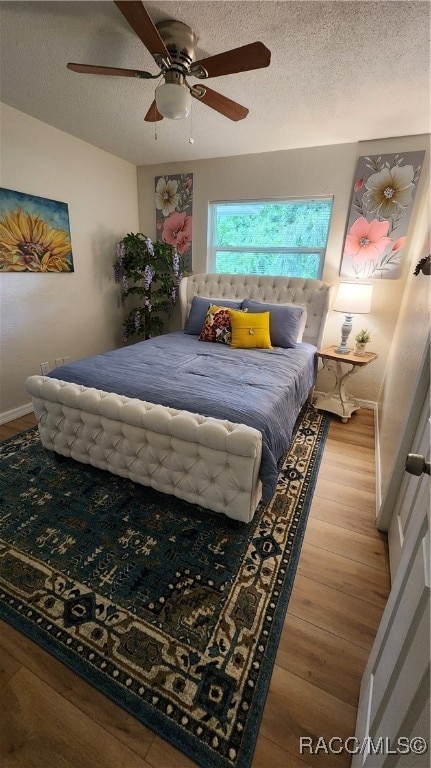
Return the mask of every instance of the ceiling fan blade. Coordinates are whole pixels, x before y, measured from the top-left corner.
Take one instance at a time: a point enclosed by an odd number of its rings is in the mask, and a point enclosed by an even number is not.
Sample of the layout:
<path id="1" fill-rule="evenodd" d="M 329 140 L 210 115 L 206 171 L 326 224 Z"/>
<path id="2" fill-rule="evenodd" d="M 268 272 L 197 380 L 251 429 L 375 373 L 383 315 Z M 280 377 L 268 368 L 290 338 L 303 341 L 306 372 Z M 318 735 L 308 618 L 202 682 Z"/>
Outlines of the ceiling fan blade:
<path id="1" fill-rule="evenodd" d="M 160 121 L 164 119 L 160 112 L 158 111 L 155 100 L 154 99 L 144 119 L 145 121 L 150 122 L 155 122 Z"/>
<path id="2" fill-rule="evenodd" d="M 266 67 L 270 64 L 271 57 L 271 53 L 262 42 L 255 42 L 250 44 L 240 47 L 194 62 L 191 67 L 191 73 L 193 73 L 193 69 L 199 65 L 205 68 L 208 73 L 208 77 L 214 77 Z"/>
<path id="3" fill-rule="evenodd" d="M 140 0 L 114 0 L 115 4 L 153 57 L 156 55 L 169 59 L 169 53 L 151 18 Z"/>
<path id="4" fill-rule="evenodd" d="M 245 118 L 248 114 L 249 110 L 240 104 L 205 86 L 205 92 L 204 96 L 200 97 L 195 96 L 198 100 L 232 120 L 237 121 Z M 200 88 L 196 85 L 196 89 Z"/>
<path id="5" fill-rule="evenodd" d="M 67 68 L 72 71 L 80 73 L 100 75 L 134 77 L 145 79 L 153 78 L 154 76 L 147 72 L 136 70 L 102 66 L 73 63 L 68 63 Z"/>

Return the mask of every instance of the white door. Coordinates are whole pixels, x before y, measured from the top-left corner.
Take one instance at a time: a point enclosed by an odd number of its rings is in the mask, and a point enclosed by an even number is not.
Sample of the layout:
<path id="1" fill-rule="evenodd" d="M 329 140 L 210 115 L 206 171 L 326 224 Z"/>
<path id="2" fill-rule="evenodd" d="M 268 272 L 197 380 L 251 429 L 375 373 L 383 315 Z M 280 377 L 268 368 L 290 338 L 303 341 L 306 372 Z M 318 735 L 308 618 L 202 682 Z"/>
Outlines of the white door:
<path id="1" fill-rule="evenodd" d="M 421 768 L 430 766 L 430 702 L 429 693 L 430 645 L 430 478 L 426 473 L 419 476 L 405 476 L 395 506 L 390 555 L 393 574 L 392 587 L 362 680 L 356 730 L 356 744 L 365 747 L 352 759 L 352 768 Z M 420 419 L 413 445 L 422 447 L 424 457 L 429 457 L 430 440 L 429 427 L 429 400 L 427 396 Z M 424 740 L 428 742 L 426 750 Z"/>
<path id="2" fill-rule="evenodd" d="M 418 477 L 406 472 L 402 481 L 388 531 L 388 540 L 390 561 L 391 581 L 393 583 L 399 564 L 402 550 L 408 534 L 408 529 L 414 518 L 415 510 L 429 500 L 429 476 L 422 474 Z M 423 456 L 429 463 L 430 459 L 430 403 L 428 391 L 411 448 L 411 453 L 417 456 Z M 417 461 L 417 466 L 421 462 Z"/>

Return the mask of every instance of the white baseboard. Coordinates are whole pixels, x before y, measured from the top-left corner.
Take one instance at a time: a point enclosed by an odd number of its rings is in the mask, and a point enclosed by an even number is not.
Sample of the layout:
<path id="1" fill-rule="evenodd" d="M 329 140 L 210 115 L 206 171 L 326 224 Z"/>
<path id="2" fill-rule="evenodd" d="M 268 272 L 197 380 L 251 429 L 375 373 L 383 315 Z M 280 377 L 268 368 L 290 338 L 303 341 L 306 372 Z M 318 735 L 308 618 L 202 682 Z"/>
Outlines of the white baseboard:
<path id="1" fill-rule="evenodd" d="M 378 405 L 377 403 L 374 411 L 375 431 L 375 483 L 376 505 L 376 519 L 379 513 L 382 503 L 382 487 L 381 464 L 380 438 L 379 427 L 379 414 Z"/>
<path id="2" fill-rule="evenodd" d="M 15 419 L 33 412 L 33 402 L 28 403 L 23 405 L 5 412 L 0 413 L 0 425 L 4 424 Z"/>

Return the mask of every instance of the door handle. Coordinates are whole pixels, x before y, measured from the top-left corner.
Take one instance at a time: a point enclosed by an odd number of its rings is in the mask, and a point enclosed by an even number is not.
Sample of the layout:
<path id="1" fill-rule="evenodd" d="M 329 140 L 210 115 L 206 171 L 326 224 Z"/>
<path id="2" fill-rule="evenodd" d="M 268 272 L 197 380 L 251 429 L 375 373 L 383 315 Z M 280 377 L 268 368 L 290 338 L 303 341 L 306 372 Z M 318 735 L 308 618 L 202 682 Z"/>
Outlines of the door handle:
<path id="1" fill-rule="evenodd" d="M 405 465 L 405 470 L 409 473 L 416 476 L 420 476 L 422 473 L 430 475 L 431 473 L 431 464 L 427 462 L 424 456 L 416 454 L 408 453 Z"/>

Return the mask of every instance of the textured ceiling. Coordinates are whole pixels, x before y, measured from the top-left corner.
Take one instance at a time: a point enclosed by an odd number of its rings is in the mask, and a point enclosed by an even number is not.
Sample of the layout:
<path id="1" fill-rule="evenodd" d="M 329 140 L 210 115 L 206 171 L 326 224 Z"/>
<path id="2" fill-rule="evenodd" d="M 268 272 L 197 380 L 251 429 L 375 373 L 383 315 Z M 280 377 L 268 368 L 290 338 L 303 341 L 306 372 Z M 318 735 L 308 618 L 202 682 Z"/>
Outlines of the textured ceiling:
<path id="1" fill-rule="evenodd" d="M 152 58 L 112 2 L 0 2 L 1 26 L 1 101 L 137 165 L 235 155 L 429 132 L 429 49 L 430 3 L 390 0 L 319 1 L 295 0 L 226 1 L 146 2 L 146 7 L 155 22 L 173 17 L 190 25 L 198 36 L 196 59 L 259 40 L 273 52 L 269 68 L 207 80 L 209 86 L 251 109 L 247 119 L 234 123 L 204 105 L 193 100 L 192 133 L 194 144 L 190 144 L 191 118 L 178 121 L 164 120 L 157 128 L 158 138 L 155 142 L 154 125 L 143 121 L 154 94 L 154 81 L 75 74 L 65 69 L 68 61 L 157 71 Z"/>

